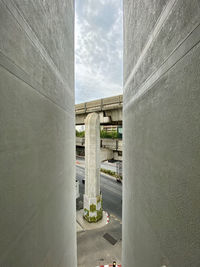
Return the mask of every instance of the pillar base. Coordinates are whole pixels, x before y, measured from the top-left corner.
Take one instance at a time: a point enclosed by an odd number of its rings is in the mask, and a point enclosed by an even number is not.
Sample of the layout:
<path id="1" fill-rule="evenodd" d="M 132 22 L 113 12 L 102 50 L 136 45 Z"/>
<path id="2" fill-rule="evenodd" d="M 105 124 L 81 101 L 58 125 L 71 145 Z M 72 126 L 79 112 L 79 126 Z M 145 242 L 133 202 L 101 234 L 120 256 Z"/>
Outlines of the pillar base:
<path id="1" fill-rule="evenodd" d="M 94 222 L 94 223 L 102 219 L 103 214 L 102 203 L 102 195 L 100 195 L 96 197 L 89 197 L 86 195 L 84 195 L 84 211 L 83 218 L 87 221 L 91 223 Z"/>

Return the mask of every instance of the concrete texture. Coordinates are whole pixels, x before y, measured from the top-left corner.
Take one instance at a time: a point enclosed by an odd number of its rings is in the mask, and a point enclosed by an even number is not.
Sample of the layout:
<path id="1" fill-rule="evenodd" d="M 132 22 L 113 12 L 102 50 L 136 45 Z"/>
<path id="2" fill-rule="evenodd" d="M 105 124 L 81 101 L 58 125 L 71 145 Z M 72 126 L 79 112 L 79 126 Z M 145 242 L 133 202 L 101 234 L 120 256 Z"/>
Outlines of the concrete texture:
<path id="1" fill-rule="evenodd" d="M 162 1 L 132 1 L 124 0 L 124 116 L 124 176 L 123 193 L 124 197 L 123 206 L 123 266 L 144 267 L 165 266 L 198 267 L 200 260 L 200 230 L 199 226 L 200 210 L 200 166 L 199 162 L 200 156 L 200 59 L 200 2 L 196 0 L 188 1 L 174 0 Z"/>
<path id="2" fill-rule="evenodd" d="M 75 144 L 74 131 L 74 54 L 73 50 L 74 44 L 74 5 L 72 0 L 51 1 L 0 0 L 0 6 L 0 147 L 0 210 L 1 214 L 0 225 L 0 266 L 18 267 L 37 266 L 76 266 L 76 225 L 75 202 L 75 178 L 74 165 L 75 157 L 74 148 Z"/>
<path id="3" fill-rule="evenodd" d="M 112 164 L 112 162 L 104 161 L 105 162 L 101 162 L 101 168 L 115 172 L 117 172 L 117 162 L 113 162 Z M 77 156 L 76 159 L 76 166 L 84 169 L 85 167 L 85 161 L 84 157 L 81 157 Z M 114 177 L 110 175 L 103 173 L 105 172 L 100 172 L 100 176 L 102 174 L 107 177 L 115 181 L 116 181 L 116 177 Z M 83 177 L 84 179 L 84 174 Z M 100 179 L 101 181 L 101 178 Z"/>
<path id="4" fill-rule="evenodd" d="M 87 116 L 89 113 L 98 112 L 100 117 L 100 123 L 105 125 L 106 124 L 122 124 L 122 117 L 123 111 L 122 113 L 123 101 L 123 95 L 117 95 L 119 96 L 115 96 L 96 100 L 88 102 L 77 104 L 75 106 L 76 121 L 76 125 L 83 125 Z"/>
<path id="5" fill-rule="evenodd" d="M 84 231 L 84 230 L 81 225 L 77 222 L 76 223 L 76 231 L 79 232 Z"/>
<path id="6" fill-rule="evenodd" d="M 114 260 L 121 264 L 122 234 L 122 202 L 121 204 L 122 196 L 122 185 L 116 182 L 116 181 L 113 177 L 101 174 L 101 189 L 103 196 L 103 209 L 109 213 L 109 223 L 102 227 L 97 229 L 96 225 L 101 224 L 101 222 L 94 224 L 88 224 L 90 231 L 85 230 L 78 226 L 77 240 L 78 252 L 78 266 L 83 267 L 91 267 L 110 263 Z M 84 192 L 84 186 L 81 181 L 84 177 L 85 173 L 83 166 L 83 162 L 80 160 L 81 164 L 77 165 L 76 170 L 76 178 L 80 183 L 80 203 L 82 200 L 82 195 Z M 104 233 L 108 233 L 117 240 L 117 243 L 113 245 L 103 238 Z M 91 229 L 93 227 L 96 229 Z"/>
<path id="7" fill-rule="evenodd" d="M 97 229 L 103 227 L 107 224 L 109 223 L 109 216 L 107 212 L 105 211 L 102 212 L 102 220 L 99 221 L 95 223 L 90 223 L 86 221 L 83 217 L 83 209 L 82 209 L 76 212 L 76 219 L 78 226 L 79 224 L 78 231 L 92 230 Z"/>
<path id="8" fill-rule="evenodd" d="M 78 249 L 77 247 L 78 257 L 78 267 L 91 267 L 100 266 L 111 263 L 115 260 L 119 264 L 121 263 L 121 259 L 122 237 L 122 226 L 116 218 L 111 215 L 109 223 L 103 227 L 96 229 L 88 231 L 81 231 L 77 233 L 77 243 Z M 107 240 L 103 237 L 106 233 L 112 236 L 117 242 L 113 245 Z"/>
<path id="9" fill-rule="evenodd" d="M 85 183 L 84 206 L 84 218 L 90 222 L 93 220 L 96 222 L 102 218 L 102 196 L 100 193 L 100 124 L 99 115 L 96 113 L 90 113 L 87 117 L 85 121 Z"/>
<path id="10" fill-rule="evenodd" d="M 100 160 L 101 162 L 107 160 L 113 159 L 122 161 L 122 151 L 123 143 L 122 139 L 100 138 Z M 85 148 L 84 150 L 85 144 L 85 138 L 83 137 L 76 137 L 76 144 L 77 154 L 85 154 Z"/>
<path id="11" fill-rule="evenodd" d="M 121 222 L 122 220 L 122 190 L 123 186 L 121 183 L 117 183 L 115 178 L 112 177 L 101 173 L 101 190 L 103 197 L 103 210 L 114 216 L 120 220 Z M 82 179 L 84 179 L 85 170 L 77 164 L 76 169 L 76 178 L 80 183 L 80 197 L 77 201 L 77 208 L 78 210 L 82 208 L 82 203 L 85 186 L 82 182 Z"/>

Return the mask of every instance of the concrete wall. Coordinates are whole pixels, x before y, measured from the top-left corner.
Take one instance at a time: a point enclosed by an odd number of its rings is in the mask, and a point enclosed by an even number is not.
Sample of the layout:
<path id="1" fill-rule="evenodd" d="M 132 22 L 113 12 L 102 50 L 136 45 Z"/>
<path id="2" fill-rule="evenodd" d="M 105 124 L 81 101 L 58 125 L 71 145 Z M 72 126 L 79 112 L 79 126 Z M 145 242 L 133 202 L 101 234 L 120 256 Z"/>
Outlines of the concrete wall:
<path id="1" fill-rule="evenodd" d="M 132 1 L 124 0 L 124 136 L 124 175 L 123 194 L 124 198 L 123 205 L 123 265 L 137 267 L 153 267 L 157 266 L 178 267 L 198 267 L 200 262 L 200 230 L 199 226 L 200 210 L 200 133 L 200 25 L 200 2 L 196 0 L 152 0 L 146 1 L 136 0 Z"/>
<path id="2" fill-rule="evenodd" d="M 14 267 L 41 266 L 76 266 L 75 202 L 75 181 L 74 164 L 75 160 L 74 149 L 75 144 L 74 131 L 74 72 L 73 68 L 74 60 L 73 48 L 74 44 L 74 5 L 72 0 L 50 0 L 46 1 L 38 0 L 0 0 L 0 7 L 0 214 L 0 266 Z"/>

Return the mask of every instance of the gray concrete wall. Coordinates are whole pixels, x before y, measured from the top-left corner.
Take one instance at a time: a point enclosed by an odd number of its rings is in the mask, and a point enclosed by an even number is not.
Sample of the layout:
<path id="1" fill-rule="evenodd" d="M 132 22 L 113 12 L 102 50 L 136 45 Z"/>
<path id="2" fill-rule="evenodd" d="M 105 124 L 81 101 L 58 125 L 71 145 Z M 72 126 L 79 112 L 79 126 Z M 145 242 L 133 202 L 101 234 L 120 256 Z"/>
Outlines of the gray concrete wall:
<path id="1" fill-rule="evenodd" d="M 75 145 L 74 130 L 74 51 L 74 4 L 72 0 L 47 1 L 37 0 L 0 0 L 0 7 L 0 214 L 0 266 L 14 267 L 43 266 L 76 266 L 75 202 L 75 177 L 74 168 L 75 156 L 74 149 Z"/>
<path id="2" fill-rule="evenodd" d="M 123 194 L 124 198 L 123 205 L 123 265 L 137 267 L 153 267 L 157 266 L 178 267 L 198 267 L 200 262 L 200 229 L 199 225 L 200 209 L 200 118 L 200 2 L 196 0 L 170 0 L 162 1 L 154 0 L 144 1 L 138 0 L 132 1 L 124 0 L 124 136 L 124 175 Z"/>

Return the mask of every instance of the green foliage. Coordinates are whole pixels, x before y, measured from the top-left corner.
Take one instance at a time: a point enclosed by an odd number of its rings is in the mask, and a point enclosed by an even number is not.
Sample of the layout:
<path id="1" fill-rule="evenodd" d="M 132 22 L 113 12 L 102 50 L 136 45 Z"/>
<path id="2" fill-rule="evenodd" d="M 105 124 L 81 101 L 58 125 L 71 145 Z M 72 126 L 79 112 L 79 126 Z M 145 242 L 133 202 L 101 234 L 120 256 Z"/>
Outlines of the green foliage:
<path id="1" fill-rule="evenodd" d="M 112 176 L 116 178 L 118 178 L 122 180 L 122 176 L 118 175 L 116 172 L 109 170 L 101 168 L 101 172 L 103 172 Z"/>
<path id="2" fill-rule="evenodd" d="M 97 202 L 98 204 L 101 200 L 101 196 L 97 196 Z"/>
<path id="3" fill-rule="evenodd" d="M 99 221 L 101 218 L 102 220 L 102 216 L 103 212 L 102 208 L 98 211 L 97 212 L 97 216 L 94 216 L 90 217 L 89 214 L 89 209 L 88 211 L 85 207 L 84 212 L 83 218 L 88 222 L 91 223 Z M 90 204 L 90 211 L 92 212 L 96 211 L 96 205 L 92 204 L 91 206 Z"/>
<path id="4" fill-rule="evenodd" d="M 118 138 L 118 134 L 117 131 L 108 132 L 104 130 L 101 130 L 100 133 L 100 137 L 103 138 L 109 138 L 116 139 Z M 81 137 L 81 138 L 85 137 L 85 131 L 80 131 L 80 133 L 77 129 L 76 131 L 76 135 L 77 137 Z"/>
<path id="5" fill-rule="evenodd" d="M 103 138 L 110 138 L 117 139 L 118 137 L 117 131 L 108 132 L 104 130 L 101 130 L 100 133 L 100 137 Z"/>
<path id="6" fill-rule="evenodd" d="M 88 211 L 85 207 L 84 210 L 84 211 L 88 216 L 89 214 L 89 209 Z"/>
<path id="7" fill-rule="evenodd" d="M 94 216 L 93 217 L 89 217 L 89 215 L 86 215 L 82 217 L 86 220 L 86 221 L 90 223 L 95 222 L 99 221 L 98 220 L 98 218 Z"/>
<path id="8" fill-rule="evenodd" d="M 85 131 L 80 131 L 80 132 L 76 130 L 76 136 L 79 137 L 85 137 Z"/>
<path id="9" fill-rule="evenodd" d="M 96 210 L 96 205 L 95 204 L 91 204 L 90 206 L 90 210 L 91 212 L 95 212 Z"/>
<path id="10" fill-rule="evenodd" d="M 89 217 L 89 222 L 97 222 L 97 217 L 93 216 L 94 217 Z"/>
<path id="11" fill-rule="evenodd" d="M 84 209 L 84 213 L 83 218 L 88 221 L 89 221 L 89 209 L 88 211 L 85 207 Z"/>
<path id="12" fill-rule="evenodd" d="M 103 215 L 102 210 L 102 209 L 98 211 L 97 212 L 97 220 L 98 222 L 101 218 L 102 220 L 102 213 Z"/>

